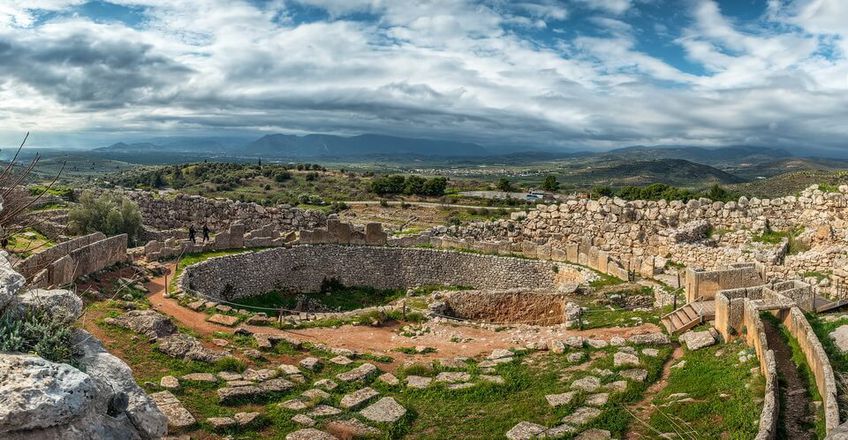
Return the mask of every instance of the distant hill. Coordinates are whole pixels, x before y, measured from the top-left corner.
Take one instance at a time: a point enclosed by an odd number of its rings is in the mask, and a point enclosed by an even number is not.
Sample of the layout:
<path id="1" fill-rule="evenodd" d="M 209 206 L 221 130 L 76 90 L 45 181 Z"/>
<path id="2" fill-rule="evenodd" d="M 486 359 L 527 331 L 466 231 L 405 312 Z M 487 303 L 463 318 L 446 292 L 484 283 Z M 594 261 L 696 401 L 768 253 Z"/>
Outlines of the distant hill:
<path id="1" fill-rule="evenodd" d="M 302 136 L 279 134 L 271 134 L 252 141 L 238 138 L 157 138 L 135 143 L 121 142 L 95 150 L 104 153 L 130 153 L 141 154 L 155 152 L 201 152 L 211 154 L 223 154 L 237 156 L 257 156 L 280 159 L 335 158 L 392 157 L 414 156 L 423 157 L 476 157 L 485 156 L 490 153 L 482 146 L 471 143 L 431 139 L 410 138 L 371 134 L 349 137 L 315 134 Z"/>
<path id="2" fill-rule="evenodd" d="M 464 157 L 481 156 L 489 154 L 486 149 L 477 144 L 442 140 L 409 138 L 370 134 L 348 137 L 315 134 L 302 136 L 278 134 L 264 136 L 246 145 L 242 150 L 243 154 L 273 157 L 291 157 L 295 158 L 318 157 L 402 156 L 407 155 L 423 156 Z"/>
<path id="3" fill-rule="evenodd" d="M 609 165 L 587 168 L 569 176 L 569 180 L 582 181 L 589 181 L 599 184 L 618 186 L 631 185 L 635 186 L 653 183 L 664 183 L 669 185 L 685 187 L 696 186 L 704 186 L 716 183 L 725 184 L 740 183 L 744 179 L 713 167 L 680 159 L 660 159 L 654 160 L 616 163 Z"/>
<path id="4" fill-rule="evenodd" d="M 777 159 L 793 157 L 791 153 L 783 149 L 775 148 L 748 146 L 733 146 L 714 148 L 692 147 L 683 146 L 673 147 L 658 147 L 637 146 L 613 150 L 600 155 L 612 158 L 625 158 L 633 160 L 679 159 L 722 168 L 773 162 Z"/>

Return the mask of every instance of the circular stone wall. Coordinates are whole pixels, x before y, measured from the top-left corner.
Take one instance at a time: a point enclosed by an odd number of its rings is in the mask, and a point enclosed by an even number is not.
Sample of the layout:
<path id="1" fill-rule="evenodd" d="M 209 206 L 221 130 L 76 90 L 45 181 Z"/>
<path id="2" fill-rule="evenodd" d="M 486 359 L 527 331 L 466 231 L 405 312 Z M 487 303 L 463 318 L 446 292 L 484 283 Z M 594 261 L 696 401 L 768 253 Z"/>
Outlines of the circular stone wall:
<path id="1" fill-rule="evenodd" d="M 500 290 L 517 288 L 549 290 L 553 292 L 571 292 L 590 275 L 584 269 L 562 263 L 430 249 L 324 245 L 302 245 L 289 248 L 279 248 L 258 252 L 213 258 L 185 268 L 180 284 L 183 290 L 197 292 L 208 297 L 229 300 L 263 294 L 273 290 L 296 292 L 317 292 L 325 280 L 334 279 L 347 286 L 365 286 L 381 289 L 410 288 L 425 285 L 439 285 L 462 286 L 483 290 Z"/>

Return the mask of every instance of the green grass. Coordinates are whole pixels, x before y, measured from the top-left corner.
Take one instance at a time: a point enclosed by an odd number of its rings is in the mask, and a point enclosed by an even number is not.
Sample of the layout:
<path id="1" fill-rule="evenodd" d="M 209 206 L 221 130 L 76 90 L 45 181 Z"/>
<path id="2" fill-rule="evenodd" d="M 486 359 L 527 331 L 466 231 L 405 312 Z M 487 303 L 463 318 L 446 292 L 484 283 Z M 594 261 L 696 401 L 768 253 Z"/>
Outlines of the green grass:
<path id="1" fill-rule="evenodd" d="M 349 311 L 369 307 L 386 305 L 405 296 L 405 289 L 388 289 L 384 290 L 367 287 L 357 287 L 335 286 L 325 291 L 300 294 L 309 299 L 317 301 L 333 311 Z M 245 309 L 263 310 L 261 308 L 278 308 L 293 309 L 297 304 L 297 298 L 298 294 L 273 291 L 260 295 L 238 299 Z"/>
<path id="2" fill-rule="evenodd" d="M 685 367 L 672 369 L 666 386 L 653 401 L 657 406 L 648 423 L 660 432 L 675 432 L 676 426 L 687 425 L 696 432 L 695 438 L 748 439 L 755 437 L 762 405 L 761 400 L 764 394 L 764 378 L 760 375 L 753 376 L 749 370 L 759 365 L 755 359 L 739 366 L 738 352 L 747 348 L 739 342 L 718 345 L 687 353 L 683 358 L 686 362 Z M 695 401 L 663 407 L 669 396 L 676 393 L 686 393 Z"/>
<path id="3" fill-rule="evenodd" d="M 779 328 L 781 335 L 790 348 L 792 353 L 792 361 L 797 366 L 799 374 L 807 385 L 806 389 L 811 400 L 814 401 L 822 401 L 822 397 L 817 387 L 815 376 L 811 370 L 804 354 L 797 340 L 791 334 L 786 326 L 779 324 Z M 823 405 L 816 413 L 816 420 L 814 424 L 819 439 L 825 438 L 826 431 Z M 765 313 L 769 316 L 776 321 L 771 314 Z"/>
<path id="4" fill-rule="evenodd" d="M 583 329 L 591 329 L 607 327 L 623 327 L 636 326 L 645 323 L 651 323 L 659 325 L 661 316 L 672 311 L 670 305 L 665 308 L 648 311 L 630 310 L 614 307 L 605 307 L 588 310 L 583 315 Z"/>
<path id="5" fill-rule="evenodd" d="M 605 287 L 619 285 L 625 283 L 625 281 L 613 276 L 605 274 L 599 272 L 595 272 L 598 277 L 597 279 L 589 283 L 589 286 L 595 289 L 599 289 Z"/>

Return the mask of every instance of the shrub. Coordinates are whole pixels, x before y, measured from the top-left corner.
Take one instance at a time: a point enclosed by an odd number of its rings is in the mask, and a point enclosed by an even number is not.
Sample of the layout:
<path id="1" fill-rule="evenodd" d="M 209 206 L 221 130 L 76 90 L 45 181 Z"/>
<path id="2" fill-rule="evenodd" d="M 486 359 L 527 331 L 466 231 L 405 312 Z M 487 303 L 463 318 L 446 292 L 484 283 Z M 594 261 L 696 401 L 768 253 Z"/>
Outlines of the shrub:
<path id="1" fill-rule="evenodd" d="M 5 314 L 0 320 L 0 352 L 9 352 L 32 353 L 50 361 L 75 365 L 73 349 L 71 328 L 60 320 L 44 311 L 40 310 L 34 310 L 26 313 L 23 317 L 15 316 L 11 313 Z"/>
<path id="2" fill-rule="evenodd" d="M 97 197 L 92 191 L 86 191 L 82 195 L 78 204 L 69 210 L 69 226 L 72 232 L 79 234 L 86 234 L 98 231 L 110 236 L 126 233 L 131 243 L 136 241 L 142 228 L 142 218 L 137 204 L 122 196 L 115 194 L 104 194 Z"/>
<path id="3" fill-rule="evenodd" d="M 549 175 L 545 177 L 545 178 L 542 184 L 542 189 L 546 191 L 555 192 L 559 190 L 560 185 L 555 175 Z"/>

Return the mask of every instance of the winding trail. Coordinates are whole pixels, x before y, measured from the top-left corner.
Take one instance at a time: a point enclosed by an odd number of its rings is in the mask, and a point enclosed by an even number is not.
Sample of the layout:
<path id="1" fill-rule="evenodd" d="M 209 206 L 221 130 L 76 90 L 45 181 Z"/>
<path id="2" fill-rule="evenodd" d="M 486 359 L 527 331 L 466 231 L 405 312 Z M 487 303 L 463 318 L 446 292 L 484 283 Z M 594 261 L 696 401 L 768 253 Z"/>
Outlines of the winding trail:
<path id="1" fill-rule="evenodd" d="M 639 401 L 627 406 L 628 410 L 633 414 L 635 419 L 641 420 L 647 424 L 656 408 L 652 401 L 656 395 L 666 387 L 668 383 L 668 378 L 671 372 L 671 368 L 674 363 L 683 357 L 684 351 L 680 345 L 675 345 L 675 349 L 663 365 L 661 376 L 657 381 L 648 387 Z M 625 434 L 625 439 L 630 440 L 636 440 L 644 438 L 643 431 L 646 427 L 636 420 L 631 423 L 631 429 Z"/>
<path id="2" fill-rule="evenodd" d="M 792 352 L 780 331 L 771 321 L 763 319 L 769 349 L 774 351 L 779 380 L 779 386 L 780 416 L 778 420 L 778 438 L 782 438 L 794 440 L 801 440 L 814 439 L 815 435 L 810 430 L 810 399 L 806 381 L 800 374 L 796 365 L 792 359 Z"/>

